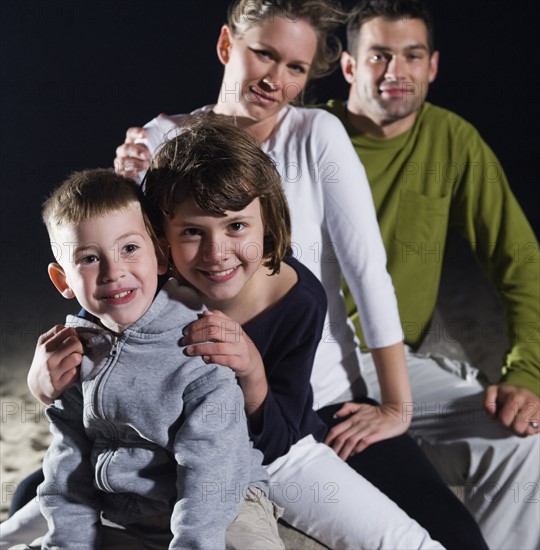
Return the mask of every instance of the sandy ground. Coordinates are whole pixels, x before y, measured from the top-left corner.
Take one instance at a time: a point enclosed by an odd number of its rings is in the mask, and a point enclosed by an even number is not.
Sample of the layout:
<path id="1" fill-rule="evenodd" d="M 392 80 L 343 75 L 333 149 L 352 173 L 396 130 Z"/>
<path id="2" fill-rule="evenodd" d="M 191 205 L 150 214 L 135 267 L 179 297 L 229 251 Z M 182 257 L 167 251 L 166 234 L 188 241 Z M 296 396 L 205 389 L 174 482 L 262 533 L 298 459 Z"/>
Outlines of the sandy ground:
<path id="1" fill-rule="evenodd" d="M 432 331 L 422 347 L 423 351 L 436 350 L 456 358 L 465 358 L 483 370 L 491 380 L 495 379 L 505 347 L 505 340 L 500 307 L 483 277 L 466 259 L 460 256 L 458 261 L 451 262 L 444 276 L 437 314 L 432 323 Z M 0 521 L 5 519 L 12 495 L 18 483 L 39 467 L 49 441 L 48 423 L 44 414 L 44 406 L 38 404 L 28 391 L 26 384 L 26 374 L 32 358 L 36 336 L 26 339 L 17 346 L 8 346 L 2 350 L 0 377 L 1 416 L 0 421 L 0 460 L 1 500 Z M 59 313 L 56 318 L 59 322 L 64 316 Z"/>
<path id="2" fill-rule="evenodd" d="M 26 384 L 26 374 L 28 365 L 11 362 L 7 367 L 3 369 L 0 392 L 1 405 L 0 452 L 1 503 L 0 520 L 5 519 L 12 495 L 19 482 L 32 472 L 40 467 L 43 456 L 50 440 L 48 423 L 44 413 L 44 406 L 38 404 L 28 390 Z M 4 375 L 9 371 L 9 377 Z"/>

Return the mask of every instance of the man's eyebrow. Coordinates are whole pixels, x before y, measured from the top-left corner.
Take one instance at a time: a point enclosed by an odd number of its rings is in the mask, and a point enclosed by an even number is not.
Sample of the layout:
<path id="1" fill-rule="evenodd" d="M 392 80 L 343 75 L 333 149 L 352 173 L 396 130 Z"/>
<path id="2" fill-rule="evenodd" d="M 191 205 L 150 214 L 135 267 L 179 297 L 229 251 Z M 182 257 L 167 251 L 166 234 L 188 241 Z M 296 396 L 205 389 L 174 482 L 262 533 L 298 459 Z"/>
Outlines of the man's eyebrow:
<path id="1" fill-rule="evenodd" d="M 419 43 L 415 43 L 406 46 L 402 49 L 406 51 L 412 50 L 416 50 L 420 49 L 425 51 L 429 51 L 426 45 Z M 388 46 L 381 45 L 375 44 L 369 48 L 370 51 L 385 52 L 391 52 L 394 50 Z"/>
<path id="2" fill-rule="evenodd" d="M 408 50 L 413 50 L 420 49 L 425 51 L 429 51 L 427 46 L 421 43 L 416 43 L 407 46 L 403 49 Z"/>

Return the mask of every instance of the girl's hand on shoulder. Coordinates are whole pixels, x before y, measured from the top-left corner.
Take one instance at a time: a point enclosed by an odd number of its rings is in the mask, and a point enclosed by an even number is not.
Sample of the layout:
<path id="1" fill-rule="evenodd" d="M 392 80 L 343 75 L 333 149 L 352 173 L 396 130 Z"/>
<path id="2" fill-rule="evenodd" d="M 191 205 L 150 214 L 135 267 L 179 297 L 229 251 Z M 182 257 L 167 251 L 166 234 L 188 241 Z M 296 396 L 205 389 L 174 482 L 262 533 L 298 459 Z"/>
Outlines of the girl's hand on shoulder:
<path id="1" fill-rule="evenodd" d="M 67 328 L 62 325 L 57 325 L 39 337 L 27 380 L 30 391 L 38 400 L 45 404 L 50 404 L 68 388 L 79 376 L 79 366 L 82 360 L 83 348 L 75 329 Z"/>
<path id="2" fill-rule="evenodd" d="M 147 147 L 143 144 L 134 143 L 140 139 L 144 139 L 147 135 L 147 131 L 140 127 L 130 127 L 126 133 L 125 142 L 116 148 L 116 156 L 113 163 L 115 172 L 124 176 L 134 178 L 140 171 L 148 169 L 150 165 L 151 156 Z"/>
<path id="3" fill-rule="evenodd" d="M 403 434 L 407 430 L 409 423 L 403 420 L 401 407 L 390 405 L 381 405 L 361 404 L 349 402 L 336 412 L 336 417 L 345 419 L 330 430 L 323 442 L 332 447 L 339 457 L 346 461 L 352 455 L 361 452 L 373 443 Z"/>
<path id="4" fill-rule="evenodd" d="M 240 324 L 220 311 L 204 311 L 200 318 L 185 328 L 182 343 L 186 346 L 186 353 L 191 356 L 201 356 L 205 362 L 224 365 L 232 369 L 239 378 L 262 374 L 264 377 L 264 365 L 259 352 Z"/>

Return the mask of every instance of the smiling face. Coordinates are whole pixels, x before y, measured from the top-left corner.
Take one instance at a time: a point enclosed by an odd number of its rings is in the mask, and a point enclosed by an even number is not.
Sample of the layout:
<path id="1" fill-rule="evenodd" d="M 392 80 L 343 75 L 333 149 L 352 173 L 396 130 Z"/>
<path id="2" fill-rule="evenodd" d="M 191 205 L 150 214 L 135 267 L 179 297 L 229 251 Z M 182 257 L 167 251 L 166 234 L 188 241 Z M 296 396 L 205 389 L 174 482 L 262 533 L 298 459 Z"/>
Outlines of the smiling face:
<path id="1" fill-rule="evenodd" d="M 256 287 L 255 279 L 266 277 L 267 269 L 262 266 L 264 228 L 259 199 L 255 199 L 245 209 L 238 211 L 226 211 L 224 216 L 209 214 L 198 207 L 192 198 L 188 198 L 175 206 L 173 218 L 165 218 L 163 223 L 164 235 L 169 244 L 173 263 L 180 275 L 206 298 L 205 303 L 210 307 L 225 309 L 239 300 L 247 304 L 252 289 Z"/>
<path id="2" fill-rule="evenodd" d="M 351 85 L 348 104 L 348 110 L 353 114 L 366 116 L 379 126 L 394 125 L 394 133 L 399 133 L 408 129 L 412 125 L 418 111 L 425 99 L 429 84 L 435 79 L 438 63 L 438 51 L 430 54 L 426 25 L 422 20 L 406 18 L 395 20 L 390 20 L 380 17 L 375 17 L 361 25 L 356 52 L 342 55 L 342 68 L 346 79 Z"/>
<path id="3" fill-rule="evenodd" d="M 49 266 L 49 274 L 54 284 L 65 298 L 76 298 L 81 306 L 94 316 L 98 317 L 104 326 L 116 333 L 120 333 L 144 314 L 151 305 L 157 289 L 157 274 L 166 272 L 164 267 L 159 267 L 154 244 L 146 228 L 139 203 L 134 203 L 124 209 L 116 210 L 102 216 L 89 218 L 77 224 L 68 224 L 57 227 L 54 232 L 52 245 L 58 262 Z"/>
<path id="4" fill-rule="evenodd" d="M 222 114 L 247 118 L 247 123 L 268 120 L 273 124 L 280 109 L 299 97 L 307 82 L 310 70 L 317 48 L 317 35 L 309 23 L 301 19 L 292 21 L 281 17 L 273 17 L 253 26 L 240 35 L 234 35 L 227 26 L 223 26 L 217 45 L 218 56 L 225 67 L 223 82 L 215 112 Z"/>

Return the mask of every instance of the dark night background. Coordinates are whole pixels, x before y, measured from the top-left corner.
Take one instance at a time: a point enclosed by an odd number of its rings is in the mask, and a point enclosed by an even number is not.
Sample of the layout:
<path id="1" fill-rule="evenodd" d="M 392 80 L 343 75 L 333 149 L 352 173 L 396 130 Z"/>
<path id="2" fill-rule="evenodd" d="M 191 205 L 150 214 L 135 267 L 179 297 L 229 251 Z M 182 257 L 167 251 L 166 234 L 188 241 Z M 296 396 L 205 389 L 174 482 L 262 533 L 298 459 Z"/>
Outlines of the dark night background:
<path id="1" fill-rule="evenodd" d="M 66 312 L 76 311 L 76 303 L 63 300 L 49 282 L 45 267 L 51 259 L 46 232 L 40 221 L 40 206 L 44 196 L 72 170 L 111 166 L 116 146 L 122 142 L 127 126 L 143 124 L 160 112 L 185 112 L 216 100 L 222 72 L 215 53 L 215 42 L 229 2 L 214 0 L 41 0 L 2 0 L 0 16 L 1 142 L 0 146 L 1 200 L 1 298 L 2 376 L 18 353 L 17 361 L 29 361 L 37 336 L 56 322 L 62 322 Z M 459 113 L 475 125 L 502 161 L 512 187 L 538 234 L 540 214 L 534 194 L 537 183 L 538 140 L 537 135 L 538 90 L 534 76 L 538 68 L 538 25 L 536 1 L 468 0 L 431 0 L 436 26 L 436 46 L 441 52 L 440 74 L 430 91 L 429 100 Z M 345 95 L 346 89 L 339 72 L 316 84 L 314 91 L 317 101 Z"/>

